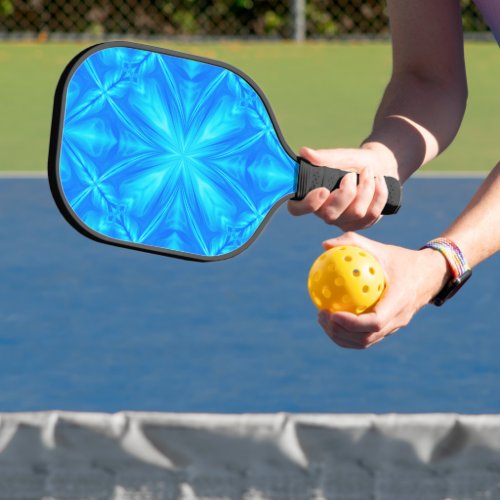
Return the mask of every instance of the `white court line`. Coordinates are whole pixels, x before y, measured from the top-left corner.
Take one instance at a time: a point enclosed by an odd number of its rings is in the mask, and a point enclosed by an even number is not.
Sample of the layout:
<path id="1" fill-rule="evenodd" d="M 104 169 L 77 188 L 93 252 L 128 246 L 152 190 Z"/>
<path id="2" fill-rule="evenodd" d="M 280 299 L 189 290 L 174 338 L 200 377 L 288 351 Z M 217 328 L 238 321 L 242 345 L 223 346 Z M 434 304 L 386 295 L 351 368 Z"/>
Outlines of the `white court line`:
<path id="1" fill-rule="evenodd" d="M 425 171 L 416 173 L 411 177 L 416 178 L 421 178 L 425 179 L 429 178 L 436 179 L 451 179 L 456 178 L 460 179 L 465 178 L 484 178 L 488 175 L 487 171 Z M 47 178 L 47 173 L 44 171 L 0 171 L 0 179 L 32 179 Z"/>
<path id="2" fill-rule="evenodd" d="M 471 178 L 484 178 L 488 175 L 489 171 L 426 171 L 421 172 L 417 172 L 411 177 L 416 178 L 421 178 L 426 179 L 431 178 L 436 179 Z"/>
<path id="3" fill-rule="evenodd" d="M 0 178 L 5 179 L 32 179 L 47 178 L 47 173 L 44 171 L 0 171 Z"/>

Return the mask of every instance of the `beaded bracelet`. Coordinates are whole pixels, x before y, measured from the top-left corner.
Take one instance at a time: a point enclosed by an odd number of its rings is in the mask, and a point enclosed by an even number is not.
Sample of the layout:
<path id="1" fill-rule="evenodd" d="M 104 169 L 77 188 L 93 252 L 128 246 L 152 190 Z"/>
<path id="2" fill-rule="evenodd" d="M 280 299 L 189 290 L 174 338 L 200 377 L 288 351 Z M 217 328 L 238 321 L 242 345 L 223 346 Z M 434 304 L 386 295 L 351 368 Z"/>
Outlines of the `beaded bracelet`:
<path id="1" fill-rule="evenodd" d="M 447 238 L 436 238 L 425 244 L 422 248 L 431 248 L 440 252 L 446 259 L 451 269 L 454 279 L 462 275 L 470 269 L 464 256 L 461 250 L 454 242 Z"/>

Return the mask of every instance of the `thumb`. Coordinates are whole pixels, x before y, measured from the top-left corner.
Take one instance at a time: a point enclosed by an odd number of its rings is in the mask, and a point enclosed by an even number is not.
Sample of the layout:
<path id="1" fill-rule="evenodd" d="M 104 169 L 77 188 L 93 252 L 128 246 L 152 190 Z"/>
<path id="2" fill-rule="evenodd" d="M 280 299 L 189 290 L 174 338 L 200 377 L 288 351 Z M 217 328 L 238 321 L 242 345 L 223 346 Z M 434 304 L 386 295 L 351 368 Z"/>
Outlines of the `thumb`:
<path id="1" fill-rule="evenodd" d="M 324 164 L 323 159 L 324 155 L 321 155 L 320 151 L 310 148 L 306 147 L 302 147 L 299 151 L 299 155 L 311 163 L 316 166 L 323 166 Z"/>
<path id="2" fill-rule="evenodd" d="M 354 232 L 347 232 L 337 237 L 329 239 L 323 242 L 322 245 L 326 250 L 337 246 L 348 245 L 353 245 L 362 247 L 369 251 L 370 244 L 370 240 Z"/>
<path id="3" fill-rule="evenodd" d="M 356 149 L 337 148 L 335 149 L 321 149 L 317 150 L 306 147 L 302 147 L 299 152 L 300 156 L 301 156 L 313 164 L 319 166 L 326 166 L 340 168 L 344 167 L 354 171 L 358 171 L 365 161 L 364 152 Z"/>

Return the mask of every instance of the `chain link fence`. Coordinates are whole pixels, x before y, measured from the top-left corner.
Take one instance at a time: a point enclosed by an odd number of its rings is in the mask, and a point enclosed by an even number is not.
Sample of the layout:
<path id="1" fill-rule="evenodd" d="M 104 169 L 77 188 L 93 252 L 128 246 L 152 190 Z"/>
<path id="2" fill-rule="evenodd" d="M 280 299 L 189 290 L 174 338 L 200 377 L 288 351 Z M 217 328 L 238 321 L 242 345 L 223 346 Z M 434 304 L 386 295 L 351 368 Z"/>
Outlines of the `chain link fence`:
<path id="1" fill-rule="evenodd" d="M 385 13 L 385 1 L 379 0 L 148 0 L 0 0 L 0 37 L 53 37 L 110 37 L 118 35 L 149 37 L 166 37 L 181 36 L 193 38 L 201 37 L 276 38 L 284 39 L 333 38 L 349 35 L 367 36 L 385 36 L 388 32 L 388 20 Z M 461 0 L 464 27 L 467 32 L 486 33 L 488 29 L 471 0 Z"/>

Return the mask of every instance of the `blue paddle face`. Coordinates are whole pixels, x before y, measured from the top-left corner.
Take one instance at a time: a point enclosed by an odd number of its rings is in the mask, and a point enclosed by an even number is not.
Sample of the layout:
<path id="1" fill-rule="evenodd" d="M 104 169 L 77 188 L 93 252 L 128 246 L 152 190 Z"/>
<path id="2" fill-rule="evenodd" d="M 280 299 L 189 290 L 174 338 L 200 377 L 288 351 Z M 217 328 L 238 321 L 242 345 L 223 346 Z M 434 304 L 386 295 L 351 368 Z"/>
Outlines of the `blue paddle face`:
<path id="1" fill-rule="evenodd" d="M 54 158 L 54 173 L 60 208 L 82 232 L 98 240 L 146 250 L 202 260 L 214 260 L 234 255 L 249 244 L 274 208 L 295 194 L 298 163 L 282 141 L 265 99 L 237 70 L 170 52 L 161 52 L 133 44 L 103 44 L 88 51 L 73 63 L 59 90 L 61 102 Z"/>

